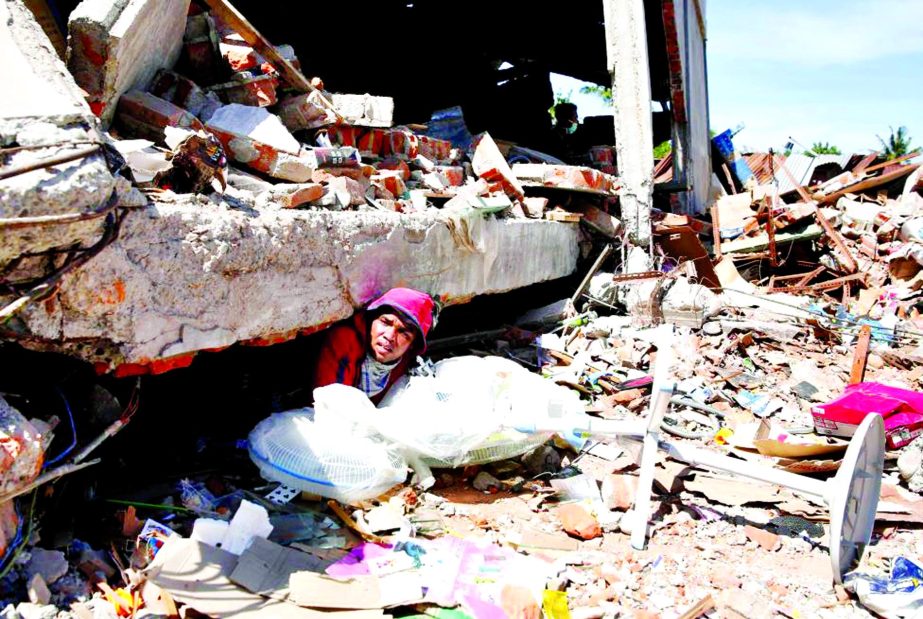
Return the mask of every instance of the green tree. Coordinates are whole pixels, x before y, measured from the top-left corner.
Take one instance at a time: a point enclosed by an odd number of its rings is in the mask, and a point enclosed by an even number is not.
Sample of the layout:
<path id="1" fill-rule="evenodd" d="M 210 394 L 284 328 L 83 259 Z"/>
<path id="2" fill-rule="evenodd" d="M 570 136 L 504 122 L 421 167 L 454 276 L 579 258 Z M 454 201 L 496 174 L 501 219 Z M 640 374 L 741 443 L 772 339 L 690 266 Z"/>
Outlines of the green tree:
<path id="1" fill-rule="evenodd" d="M 819 155 L 822 154 L 840 155 L 842 154 L 840 150 L 837 146 L 833 145 L 828 142 L 818 142 L 813 143 L 810 150 L 814 153 Z"/>
<path id="2" fill-rule="evenodd" d="M 604 103 L 611 104 L 613 100 L 612 90 L 611 87 L 606 87 L 595 84 L 592 84 L 581 87 L 580 92 L 583 94 L 597 95 Z"/>
<path id="3" fill-rule="evenodd" d="M 910 145 L 912 141 L 908 135 L 905 126 L 901 126 L 896 130 L 889 126 L 891 133 L 887 142 L 880 137 L 876 135 L 882 147 L 882 156 L 888 159 L 896 158 L 916 151 L 911 151 Z"/>
<path id="4" fill-rule="evenodd" d="M 667 140 L 654 147 L 653 151 L 653 155 L 655 159 L 662 159 L 668 155 L 672 150 L 672 144 L 671 140 Z"/>

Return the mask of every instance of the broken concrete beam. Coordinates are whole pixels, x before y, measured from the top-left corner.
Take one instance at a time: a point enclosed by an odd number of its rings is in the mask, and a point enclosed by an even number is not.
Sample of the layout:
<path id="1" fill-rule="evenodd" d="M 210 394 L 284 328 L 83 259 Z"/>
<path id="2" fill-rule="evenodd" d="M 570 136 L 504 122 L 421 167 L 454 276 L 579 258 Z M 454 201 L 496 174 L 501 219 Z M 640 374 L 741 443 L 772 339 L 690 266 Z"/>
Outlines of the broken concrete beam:
<path id="1" fill-rule="evenodd" d="M 329 95 L 335 108 L 343 117 L 346 123 L 357 126 L 385 128 L 392 126 L 393 120 L 394 102 L 391 97 L 379 96 L 374 96 L 367 94 L 334 94 Z"/>
<path id="2" fill-rule="evenodd" d="M 305 157 L 301 156 L 302 146 L 287 130 L 277 116 L 271 114 L 264 109 L 236 104 L 230 104 L 217 110 L 205 126 L 222 142 L 227 154 L 234 160 L 273 177 L 297 183 L 307 182 L 311 180 L 313 169 Z"/>
<path id="3" fill-rule="evenodd" d="M 84 0 L 72 12 L 69 21 L 67 64 L 76 82 L 87 94 L 91 108 L 107 126 L 115 112 L 116 103 L 122 94 L 132 89 L 146 89 L 158 70 L 172 67 L 180 55 L 190 0 Z"/>
<path id="4" fill-rule="evenodd" d="M 604 195 L 615 195 L 619 185 L 617 178 L 589 167 L 577 166 L 517 163 L 513 166 L 512 170 L 518 180 L 524 185 L 531 186 L 552 187 Z"/>
<path id="5" fill-rule="evenodd" d="M 217 95 L 204 91 L 193 81 L 169 70 L 163 70 L 158 73 L 154 80 L 150 89 L 151 93 L 184 109 L 197 117 L 204 122 L 208 120 L 215 111 L 223 105 Z"/>
<path id="6" fill-rule="evenodd" d="M 33 165 L 45 160 L 81 150 L 99 139 L 98 124 L 70 74 L 30 12 L 21 2 L 1 2 L 0 7 L 0 45 L 10 81 L 16 87 L 4 89 L 0 97 L 0 147 L 19 146 L 23 149 L 5 155 L 2 164 L 6 170 Z M 97 152 L 70 162 L 29 171 L 0 180 L 0 219 L 28 217 L 79 214 L 102 207 L 115 188 L 126 194 L 131 191 L 129 182 L 111 174 L 101 153 Z M 24 254 L 34 254 L 55 248 L 92 245 L 102 234 L 103 217 L 65 225 L 0 228 L 0 269 Z M 39 256 L 22 259 L 16 273 L 6 272 L 3 278 L 10 282 L 38 278 L 47 273 L 47 257 Z"/>
<path id="7" fill-rule="evenodd" d="M 474 173 L 491 185 L 491 190 L 498 189 L 517 199 L 522 199 L 524 195 L 523 188 L 497 146 L 489 134 L 485 133 L 478 142 L 472 160 L 472 166 Z"/>
<path id="8" fill-rule="evenodd" d="M 462 247 L 437 213 L 351 212 L 254 208 L 232 208 L 215 194 L 204 202 L 200 196 L 184 196 L 179 203 L 161 203 L 127 213 L 118 239 L 76 273 L 66 277 L 53 303 L 28 307 L 21 316 L 31 337 L 23 345 L 62 352 L 98 364 L 103 371 L 119 367 L 117 374 L 156 372 L 188 364 L 196 351 L 221 348 L 239 342 L 264 343 L 315 330 L 344 318 L 392 286 L 409 285 L 455 303 L 480 295 L 501 292 L 568 275 L 576 268 L 578 229 L 549 222 L 519 219 L 477 219 L 468 232 L 474 243 Z M 522 260 L 537 247 L 542 247 L 542 260 Z"/>
<path id="9" fill-rule="evenodd" d="M 276 91 L 278 80 L 273 75 L 263 75 L 251 76 L 248 72 L 234 75 L 229 81 L 207 87 L 206 91 L 214 93 L 225 103 L 235 103 L 257 107 L 267 107 L 277 102 Z"/>
<path id="10" fill-rule="evenodd" d="M 127 93 L 120 98 L 115 119 L 116 126 L 128 136 L 147 139 L 161 144 L 165 143 L 164 129 L 168 126 L 196 131 L 204 129 L 204 125 L 196 116 L 180 107 L 152 94 L 136 90 Z"/>

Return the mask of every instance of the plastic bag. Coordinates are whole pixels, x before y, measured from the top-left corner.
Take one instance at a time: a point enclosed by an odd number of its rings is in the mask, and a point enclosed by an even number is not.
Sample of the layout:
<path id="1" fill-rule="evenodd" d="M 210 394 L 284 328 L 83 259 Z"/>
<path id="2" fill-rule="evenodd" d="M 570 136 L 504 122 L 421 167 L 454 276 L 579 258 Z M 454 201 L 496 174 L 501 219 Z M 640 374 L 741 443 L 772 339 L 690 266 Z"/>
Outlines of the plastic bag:
<path id="1" fill-rule="evenodd" d="M 907 558 L 900 556 L 893 561 L 890 577 L 883 577 L 854 572 L 846 575 L 846 586 L 855 592 L 863 606 L 888 619 L 923 618 L 923 568 Z"/>
<path id="2" fill-rule="evenodd" d="M 583 410 L 578 396 L 504 358 L 464 356 L 443 360 L 436 364 L 434 377 L 416 377 L 397 383 L 382 402 L 376 427 L 383 435 L 421 456 L 430 466 L 456 466 L 493 461 L 518 456 L 547 441 L 548 434 L 524 434 L 505 427 L 515 425 L 515 419 L 557 417 Z"/>
<path id="3" fill-rule="evenodd" d="M 321 422 L 314 422 L 314 409 L 306 408 L 272 415 L 258 424 L 249 435 L 249 454 L 264 478 L 306 491 L 345 502 L 352 502 L 379 496 L 391 487 L 405 481 L 407 474 L 407 462 L 398 450 L 380 439 L 345 431 L 346 422 L 327 415 Z"/>

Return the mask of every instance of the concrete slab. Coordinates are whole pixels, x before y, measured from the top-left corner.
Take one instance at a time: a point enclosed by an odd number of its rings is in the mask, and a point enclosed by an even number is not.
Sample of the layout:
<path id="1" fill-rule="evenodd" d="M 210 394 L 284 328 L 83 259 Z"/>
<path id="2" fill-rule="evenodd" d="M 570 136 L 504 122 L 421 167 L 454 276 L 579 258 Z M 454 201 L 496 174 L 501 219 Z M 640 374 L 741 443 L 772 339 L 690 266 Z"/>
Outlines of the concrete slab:
<path id="1" fill-rule="evenodd" d="M 106 124 L 111 120 L 119 96 L 131 89 L 146 90 L 158 70 L 172 67 L 178 58 L 182 46 L 189 0 L 83 0 L 72 12 L 69 21 L 67 63 L 78 85 L 87 92 L 92 109 Z"/>
<path id="2" fill-rule="evenodd" d="M 98 124 L 62 61 L 58 58 L 50 41 L 35 21 L 30 11 L 21 2 L 0 2 L 0 53 L 5 60 L 0 75 L 6 84 L 15 84 L 15 88 L 5 88 L 0 95 L 0 146 L 13 148 L 0 159 L 0 166 L 7 172 L 80 151 L 102 140 L 97 129 Z M 114 189 L 127 194 L 131 189 L 127 181 L 113 178 L 101 153 L 97 152 L 69 162 L 12 175 L 0 181 L 0 237 L 0 269 L 26 253 L 35 254 L 49 249 L 80 244 L 87 247 L 100 237 L 103 218 L 92 219 L 78 223 L 23 227 L 8 225 L 10 221 L 28 217 L 80 214 L 103 206 Z M 17 272 L 4 274 L 9 281 L 17 281 L 37 276 L 40 272 L 31 270 L 30 264 L 42 260 L 41 270 L 48 266 L 44 258 L 33 258 L 20 262 Z"/>
<path id="3" fill-rule="evenodd" d="M 269 343 L 318 329 L 345 317 L 391 286 L 404 285 L 424 290 L 453 304 L 477 295 L 501 292 L 568 275 L 576 268 L 578 226 L 536 220 L 471 218 L 441 221 L 439 211 L 410 215 L 386 212 L 300 211 L 254 208 L 237 201 L 184 196 L 178 203 L 161 203 L 127 214 L 118 240 L 65 280 L 53 303 L 38 304 L 23 312 L 24 323 L 33 338 L 25 344 L 34 348 L 61 351 L 98 364 L 101 371 L 119 368 L 118 374 L 157 372 L 190 363 L 195 352 L 222 348 L 238 342 Z"/>

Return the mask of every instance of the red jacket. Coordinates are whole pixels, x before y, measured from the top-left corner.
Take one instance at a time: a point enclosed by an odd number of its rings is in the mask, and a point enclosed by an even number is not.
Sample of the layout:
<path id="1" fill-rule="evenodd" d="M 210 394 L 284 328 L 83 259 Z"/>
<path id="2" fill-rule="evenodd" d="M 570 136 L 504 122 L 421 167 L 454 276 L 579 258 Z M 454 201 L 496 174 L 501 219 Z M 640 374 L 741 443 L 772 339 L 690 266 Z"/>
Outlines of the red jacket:
<path id="1" fill-rule="evenodd" d="M 330 328 L 324 340 L 317 362 L 314 378 L 314 388 L 337 383 L 359 388 L 361 366 L 369 350 L 369 326 L 366 320 L 366 312 L 362 311 Z M 376 404 L 380 401 L 396 380 L 406 372 L 414 355 L 407 354 L 401 359 L 390 375 L 385 389 L 370 399 Z"/>

